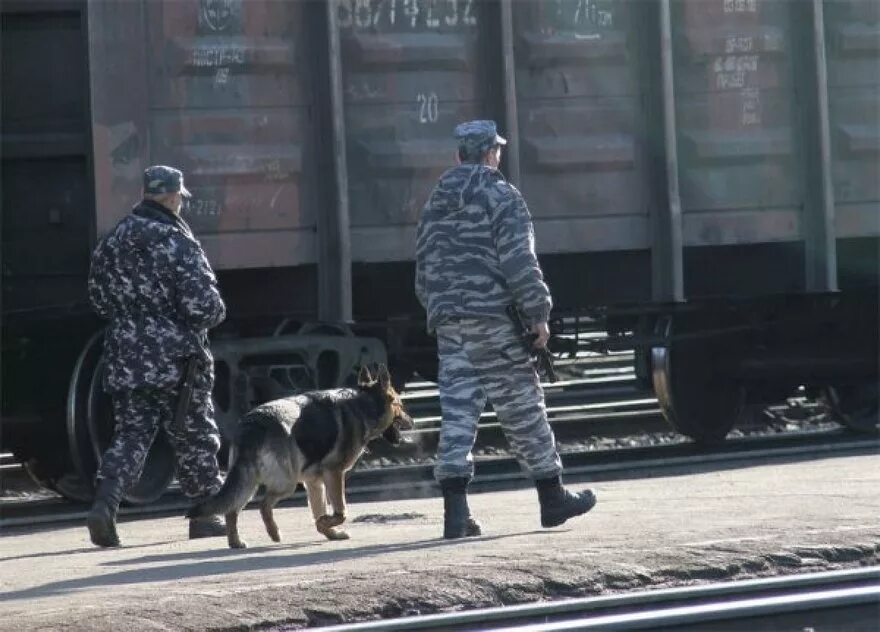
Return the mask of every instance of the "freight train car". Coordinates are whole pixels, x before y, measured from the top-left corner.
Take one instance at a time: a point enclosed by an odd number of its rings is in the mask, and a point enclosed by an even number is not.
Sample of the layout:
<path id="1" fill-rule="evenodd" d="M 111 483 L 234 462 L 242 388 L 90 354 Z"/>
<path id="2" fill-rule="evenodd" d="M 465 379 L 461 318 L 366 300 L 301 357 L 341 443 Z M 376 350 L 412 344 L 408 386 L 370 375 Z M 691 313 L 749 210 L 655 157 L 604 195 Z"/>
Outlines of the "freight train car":
<path id="1" fill-rule="evenodd" d="M 608 348 L 634 347 L 639 377 L 653 386 L 672 426 L 702 443 L 723 439 L 747 403 L 771 402 L 801 384 L 826 397 L 844 424 L 871 430 L 877 421 L 878 238 L 880 234 L 880 5 L 873 0 L 133 0 L 119 3 L 88 0 L 4 1 L 2 5 L 3 441 L 37 476 L 69 497 L 89 498 L 97 458 L 113 426 L 100 385 L 100 323 L 89 313 L 84 294 L 90 249 L 138 199 L 142 169 L 157 162 L 180 166 L 194 195 L 187 213 L 217 271 L 229 308 L 228 322 L 214 333 L 217 415 L 225 433 L 251 404 L 294 389 L 345 383 L 360 362 L 388 359 L 400 380 L 416 370 L 429 377 L 436 369 L 435 351 L 413 292 L 414 224 L 435 178 L 453 161 L 452 126 L 469 118 L 495 118 L 510 141 L 502 169 L 530 201 L 541 259 L 560 314 L 598 319 L 609 329 Z M 166 443 L 158 441 L 133 501 L 150 500 L 163 490 L 173 470 Z"/>

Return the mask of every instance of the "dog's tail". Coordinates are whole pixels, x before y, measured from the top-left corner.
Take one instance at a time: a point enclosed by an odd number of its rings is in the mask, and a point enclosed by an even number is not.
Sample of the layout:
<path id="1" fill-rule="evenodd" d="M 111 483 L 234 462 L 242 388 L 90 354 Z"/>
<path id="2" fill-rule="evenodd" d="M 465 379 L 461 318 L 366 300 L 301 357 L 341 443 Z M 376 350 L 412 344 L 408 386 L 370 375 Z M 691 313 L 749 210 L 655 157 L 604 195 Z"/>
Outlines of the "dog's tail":
<path id="1" fill-rule="evenodd" d="M 190 508 L 186 514 L 186 518 L 196 518 L 214 515 L 223 515 L 235 511 L 240 511 L 249 501 L 255 493 L 259 484 L 259 471 L 256 447 L 244 443 L 239 449 L 235 460 L 219 492 Z"/>

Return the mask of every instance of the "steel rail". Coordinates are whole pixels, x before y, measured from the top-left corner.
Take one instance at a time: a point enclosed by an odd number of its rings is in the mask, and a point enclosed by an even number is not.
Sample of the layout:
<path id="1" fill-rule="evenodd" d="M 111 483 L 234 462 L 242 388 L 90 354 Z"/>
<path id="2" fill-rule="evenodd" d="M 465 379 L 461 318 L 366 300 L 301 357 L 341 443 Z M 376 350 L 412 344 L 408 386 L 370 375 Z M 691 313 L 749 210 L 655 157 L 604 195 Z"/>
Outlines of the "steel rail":
<path id="1" fill-rule="evenodd" d="M 635 380 L 635 374 L 630 366 L 620 366 L 622 367 L 589 369 L 589 374 L 581 378 L 561 379 L 554 383 L 545 383 L 541 385 L 548 394 L 575 390 L 587 393 L 592 385 L 606 383 L 610 381 Z M 400 394 L 401 400 L 408 403 L 424 400 L 436 399 L 439 394 L 439 390 L 436 384 L 430 383 L 423 383 L 424 385 L 417 389 L 408 388 Z"/>
<path id="2" fill-rule="evenodd" d="M 635 407 L 643 407 L 659 414 L 660 410 L 656 399 L 652 397 L 646 397 L 613 401 L 605 401 L 568 405 L 547 406 L 546 411 L 551 422 L 556 415 L 567 413 L 585 413 L 589 411 L 615 410 L 623 408 L 628 410 Z M 437 431 L 442 418 L 439 414 L 417 418 L 414 422 L 417 432 Z M 493 411 L 487 411 L 480 414 L 480 420 L 497 419 L 497 414 Z M 480 428 L 486 426 L 481 423 Z"/>
<path id="3" fill-rule="evenodd" d="M 629 630 L 666 628 L 673 625 L 691 625 L 726 620 L 855 605 L 868 605 L 880 602 L 880 566 L 865 568 L 719 583 L 697 586 L 639 591 L 618 595 L 593 597 L 480 609 L 467 611 L 325 627 L 325 632 L 371 632 L 375 631 L 400 632 L 420 630 L 442 630 L 447 631 L 489 628 L 511 632 L 546 632 L 558 630 Z M 504 628 L 498 624 L 530 622 L 541 622 Z"/>
<path id="4" fill-rule="evenodd" d="M 638 393 L 643 396 L 650 393 L 648 389 L 639 388 L 633 375 L 623 374 L 625 375 L 608 375 L 591 379 L 588 384 L 577 386 L 570 384 L 573 388 L 546 389 L 545 398 L 547 405 L 553 405 L 556 401 L 565 400 L 572 403 L 595 401 L 600 398 L 613 397 L 619 397 L 622 392 Z M 402 400 L 411 415 L 418 416 L 418 410 L 436 408 L 440 405 L 438 393 L 434 392 L 429 396 L 419 399 Z"/>

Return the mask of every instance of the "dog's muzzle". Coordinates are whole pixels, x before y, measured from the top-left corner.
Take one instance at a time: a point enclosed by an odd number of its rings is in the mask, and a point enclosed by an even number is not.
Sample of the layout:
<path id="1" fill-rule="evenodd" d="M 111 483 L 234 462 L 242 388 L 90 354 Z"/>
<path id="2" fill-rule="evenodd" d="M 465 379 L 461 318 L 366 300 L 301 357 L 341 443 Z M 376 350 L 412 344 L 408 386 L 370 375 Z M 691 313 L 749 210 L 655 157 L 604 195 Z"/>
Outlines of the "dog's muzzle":
<path id="1" fill-rule="evenodd" d="M 381 435 L 387 441 L 393 445 L 399 445 L 402 441 L 402 437 L 401 430 L 409 430 L 413 428 L 414 424 L 412 418 L 405 414 L 395 416 L 392 422 Z"/>
<path id="2" fill-rule="evenodd" d="M 400 444 L 402 440 L 402 436 L 399 428 L 396 422 L 392 422 L 388 427 L 382 434 L 382 438 L 389 442 L 391 444 L 396 446 Z"/>

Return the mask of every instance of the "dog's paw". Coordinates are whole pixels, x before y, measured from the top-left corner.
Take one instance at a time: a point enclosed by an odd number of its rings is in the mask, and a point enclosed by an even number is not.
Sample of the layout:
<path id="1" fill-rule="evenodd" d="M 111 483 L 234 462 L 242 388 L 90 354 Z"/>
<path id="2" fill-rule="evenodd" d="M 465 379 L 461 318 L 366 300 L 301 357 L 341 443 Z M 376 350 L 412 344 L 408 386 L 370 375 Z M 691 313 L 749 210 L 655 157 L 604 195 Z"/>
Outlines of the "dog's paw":
<path id="1" fill-rule="evenodd" d="M 247 542 L 240 540 L 229 541 L 229 547 L 233 549 L 247 549 Z"/>
<path id="2" fill-rule="evenodd" d="M 281 535 L 279 530 L 275 529 L 276 530 L 269 531 L 268 534 L 272 541 L 277 543 L 281 541 Z"/>
<path id="3" fill-rule="evenodd" d="M 345 522 L 346 518 L 345 514 L 339 514 L 335 513 L 332 515 L 324 515 L 316 520 L 316 526 L 319 532 L 323 532 L 328 529 L 339 526 Z"/>
<path id="4" fill-rule="evenodd" d="M 344 514 L 335 514 L 331 515 L 326 515 L 322 516 L 316 520 L 316 529 L 329 540 L 339 540 L 350 539 L 348 533 L 338 527 L 344 522 L 346 518 Z"/>
<path id="5" fill-rule="evenodd" d="M 347 531 L 344 530 L 337 527 L 332 527 L 323 532 L 323 533 L 327 539 L 332 541 L 339 540 L 346 540 L 351 538 Z"/>
<path id="6" fill-rule="evenodd" d="M 345 522 L 347 518 L 346 514 L 342 513 L 333 513 L 329 518 L 328 526 L 333 527 L 339 526 Z"/>

